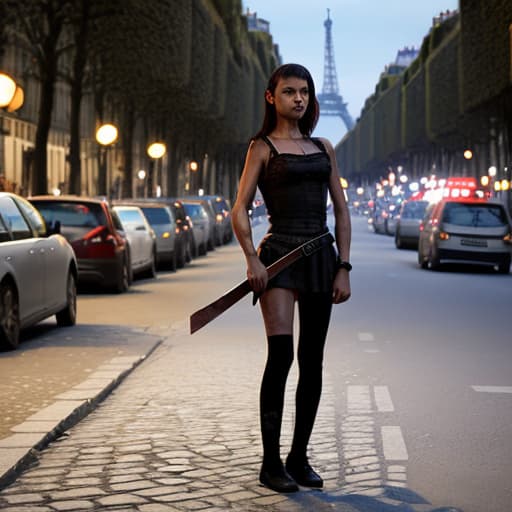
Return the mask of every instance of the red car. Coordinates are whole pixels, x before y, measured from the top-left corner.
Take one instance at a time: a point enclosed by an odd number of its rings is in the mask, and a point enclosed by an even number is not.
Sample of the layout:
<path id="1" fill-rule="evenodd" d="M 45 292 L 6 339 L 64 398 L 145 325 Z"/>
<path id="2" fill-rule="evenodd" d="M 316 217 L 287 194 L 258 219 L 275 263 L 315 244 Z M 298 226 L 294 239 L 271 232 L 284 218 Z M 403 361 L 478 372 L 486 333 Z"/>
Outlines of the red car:
<path id="1" fill-rule="evenodd" d="M 108 203 L 102 200 L 93 198 L 76 196 L 33 196 L 28 199 L 40 212 L 48 226 L 60 225 L 60 232 L 68 241 L 74 250 L 78 265 L 78 283 L 90 283 L 122 293 L 128 290 L 131 280 L 129 252 L 128 246 L 118 219 L 112 212 Z"/>

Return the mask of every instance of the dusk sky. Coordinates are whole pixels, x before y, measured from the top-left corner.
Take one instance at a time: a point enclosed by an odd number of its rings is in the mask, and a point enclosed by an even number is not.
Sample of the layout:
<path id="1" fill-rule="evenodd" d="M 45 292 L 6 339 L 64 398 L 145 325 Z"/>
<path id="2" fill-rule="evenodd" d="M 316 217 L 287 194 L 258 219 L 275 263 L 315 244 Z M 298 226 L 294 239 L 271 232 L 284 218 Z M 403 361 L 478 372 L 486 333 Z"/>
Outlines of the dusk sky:
<path id="1" fill-rule="evenodd" d="M 332 0 L 328 2 L 321 0 L 243 0 L 244 11 L 248 8 L 270 23 L 270 30 L 274 41 L 279 47 L 283 62 L 297 62 L 307 67 L 312 73 L 318 94 L 323 89 L 325 33 L 324 22 L 330 9 L 334 55 L 340 93 L 347 104 L 348 111 L 354 119 L 358 118 L 367 97 L 372 94 L 380 74 L 386 65 L 394 61 L 398 50 L 408 46 L 419 47 L 432 25 L 432 18 L 441 12 L 458 8 L 458 0 L 414 0 L 405 2 L 401 0 Z M 314 135 L 328 137 L 334 145 L 340 141 L 346 130 L 341 118 L 328 117 L 320 120 Z"/>

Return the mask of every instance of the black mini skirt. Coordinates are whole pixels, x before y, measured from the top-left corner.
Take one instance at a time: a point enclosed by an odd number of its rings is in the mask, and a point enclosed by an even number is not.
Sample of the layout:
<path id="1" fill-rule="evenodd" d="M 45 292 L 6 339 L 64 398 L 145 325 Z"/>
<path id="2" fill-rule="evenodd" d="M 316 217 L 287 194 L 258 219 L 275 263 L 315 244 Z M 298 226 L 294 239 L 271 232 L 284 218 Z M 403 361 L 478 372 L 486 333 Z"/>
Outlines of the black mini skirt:
<path id="1" fill-rule="evenodd" d="M 296 290 L 302 293 L 332 293 L 332 286 L 336 271 L 336 252 L 332 244 L 328 244 L 310 255 L 303 257 L 285 269 L 269 281 L 267 288 L 283 288 Z M 268 233 L 259 245 L 258 252 L 259 257 L 265 266 L 268 266 L 292 250 L 315 237 L 315 235 L 306 237 L 285 235 L 274 233 Z"/>

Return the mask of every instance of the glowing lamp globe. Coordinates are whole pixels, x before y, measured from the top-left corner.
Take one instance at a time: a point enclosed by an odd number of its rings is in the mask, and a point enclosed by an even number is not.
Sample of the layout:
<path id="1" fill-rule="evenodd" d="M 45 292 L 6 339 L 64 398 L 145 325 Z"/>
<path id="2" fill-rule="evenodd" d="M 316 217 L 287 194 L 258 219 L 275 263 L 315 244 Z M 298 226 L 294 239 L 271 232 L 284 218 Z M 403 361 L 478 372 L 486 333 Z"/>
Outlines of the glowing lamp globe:
<path id="1" fill-rule="evenodd" d="M 164 156 L 166 152 L 166 146 L 164 143 L 160 142 L 157 142 L 150 144 L 147 149 L 147 153 L 150 157 L 154 159 L 158 159 Z"/>
<path id="2" fill-rule="evenodd" d="M 6 107 L 10 104 L 13 99 L 16 92 L 17 87 L 15 81 L 8 75 L 4 73 L 0 73 L 0 108 Z"/>
<path id="3" fill-rule="evenodd" d="M 104 124 L 97 130 L 96 135 L 96 141 L 102 145 L 109 145 L 113 143 L 117 140 L 118 134 L 118 130 L 114 125 L 110 124 Z"/>

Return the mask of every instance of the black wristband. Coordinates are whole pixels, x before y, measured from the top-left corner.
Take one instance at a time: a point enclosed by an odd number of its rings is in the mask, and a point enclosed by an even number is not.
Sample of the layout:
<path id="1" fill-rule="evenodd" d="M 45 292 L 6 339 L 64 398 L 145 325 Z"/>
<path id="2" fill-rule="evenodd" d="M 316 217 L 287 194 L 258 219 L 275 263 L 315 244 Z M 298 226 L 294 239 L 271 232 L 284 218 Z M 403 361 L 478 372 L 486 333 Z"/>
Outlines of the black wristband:
<path id="1" fill-rule="evenodd" d="M 339 255 L 336 261 L 336 265 L 337 269 L 344 269 L 348 271 L 346 272 L 350 272 L 352 269 L 352 265 L 347 261 L 342 261 Z"/>

